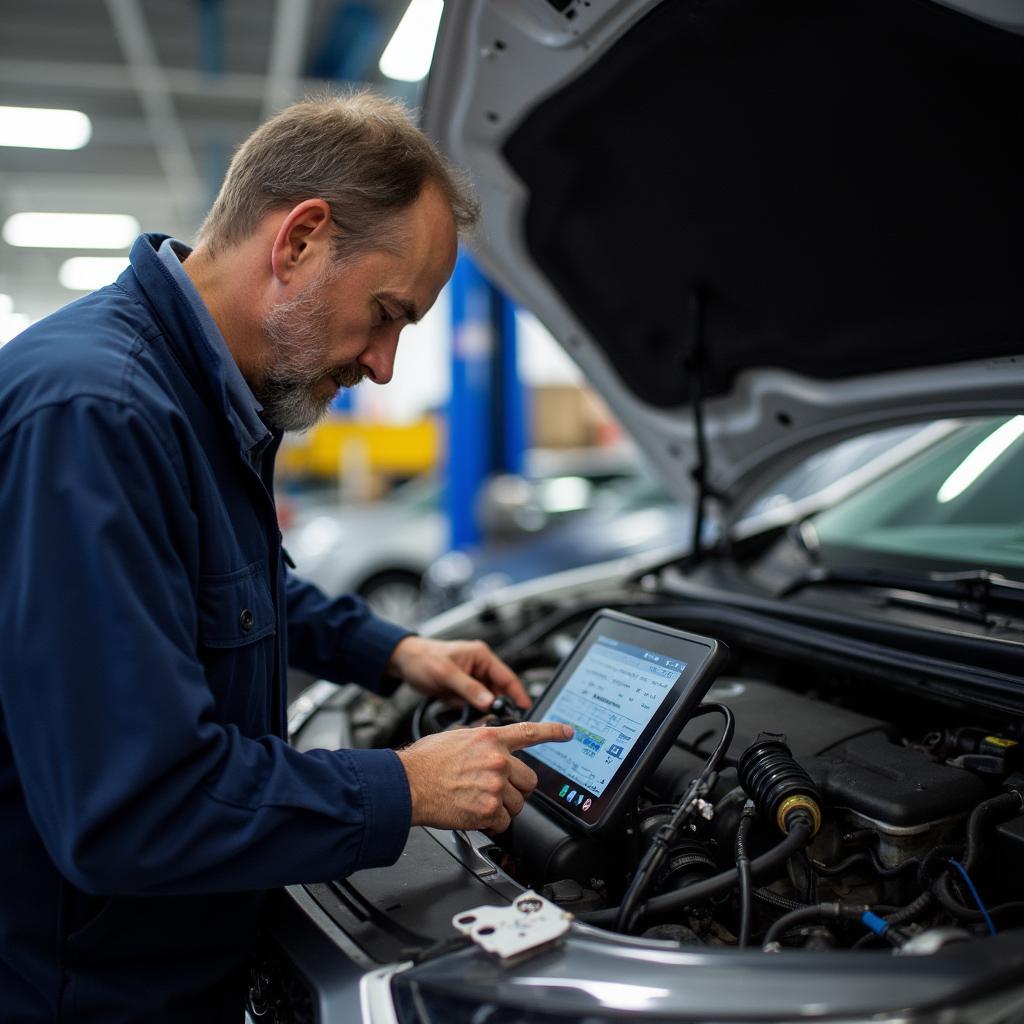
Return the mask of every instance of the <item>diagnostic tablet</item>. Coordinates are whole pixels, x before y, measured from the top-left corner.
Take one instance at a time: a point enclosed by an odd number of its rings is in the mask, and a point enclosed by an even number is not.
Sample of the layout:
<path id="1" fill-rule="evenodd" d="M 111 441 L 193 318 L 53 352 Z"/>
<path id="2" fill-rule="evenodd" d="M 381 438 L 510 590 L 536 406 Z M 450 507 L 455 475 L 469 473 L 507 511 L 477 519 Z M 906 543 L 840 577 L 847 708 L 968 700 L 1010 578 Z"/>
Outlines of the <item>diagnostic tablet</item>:
<path id="1" fill-rule="evenodd" d="M 543 744 L 521 751 L 519 755 L 538 774 L 538 785 L 530 799 L 540 800 L 546 808 L 584 831 L 592 832 L 612 823 L 632 802 L 652 769 L 658 764 L 712 683 L 724 653 L 724 646 L 710 638 L 694 635 L 604 609 L 592 617 L 526 720 L 566 722 L 575 729 L 572 741 Z"/>

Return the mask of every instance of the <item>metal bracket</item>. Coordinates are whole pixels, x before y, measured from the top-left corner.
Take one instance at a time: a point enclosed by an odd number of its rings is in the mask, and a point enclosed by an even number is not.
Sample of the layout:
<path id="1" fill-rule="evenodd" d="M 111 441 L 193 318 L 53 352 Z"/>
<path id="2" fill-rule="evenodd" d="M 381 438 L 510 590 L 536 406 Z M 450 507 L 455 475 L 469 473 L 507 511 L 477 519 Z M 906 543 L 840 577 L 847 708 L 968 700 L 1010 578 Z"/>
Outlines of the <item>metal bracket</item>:
<path id="1" fill-rule="evenodd" d="M 454 915 L 452 925 L 486 951 L 505 960 L 520 957 L 524 954 L 533 952 L 557 940 L 569 930 L 573 915 L 528 889 L 509 906 L 482 906 Z"/>

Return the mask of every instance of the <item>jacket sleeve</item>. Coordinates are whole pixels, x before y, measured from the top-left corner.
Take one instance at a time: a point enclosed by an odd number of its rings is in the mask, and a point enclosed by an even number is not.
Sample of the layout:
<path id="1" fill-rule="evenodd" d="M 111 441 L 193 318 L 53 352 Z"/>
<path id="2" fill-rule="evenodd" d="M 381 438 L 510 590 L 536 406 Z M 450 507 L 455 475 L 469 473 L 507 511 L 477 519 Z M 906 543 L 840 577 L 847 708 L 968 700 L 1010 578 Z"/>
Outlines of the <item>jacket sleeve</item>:
<path id="1" fill-rule="evenodd" d="M 197 649 L 197 602 L 194 587 L 198 524 L 188 501 L 188 477 L 166 429 L 110 398 L 80 398 L 38 409 L 0 439 L 0 531 L 4 545 L 5 579 L 0 591 L 0 712 L 29 814 L 58 870 L 83 891 L 108 894 L 173 894 L 248 890 L 340 877 L 360 868 L 393 863 L 404 845 L 410 820 L 409 785 L 393 751 L 296 751 L 274 736 L 252 739 L 219 722 Z"/>
<path id="2" fill-rule="evenodd" d="M 394 648 L 410 631 L 373 615 L 363 600 L 355 595 L 344 595 L 331 599 L 315 586 L 289 573 L 287 580 L 288 646 L 289 664 L 336 683 L 357 682 L 387 697 L 398 687 L 399 680 L 384 677 L 385 666 Z"/>

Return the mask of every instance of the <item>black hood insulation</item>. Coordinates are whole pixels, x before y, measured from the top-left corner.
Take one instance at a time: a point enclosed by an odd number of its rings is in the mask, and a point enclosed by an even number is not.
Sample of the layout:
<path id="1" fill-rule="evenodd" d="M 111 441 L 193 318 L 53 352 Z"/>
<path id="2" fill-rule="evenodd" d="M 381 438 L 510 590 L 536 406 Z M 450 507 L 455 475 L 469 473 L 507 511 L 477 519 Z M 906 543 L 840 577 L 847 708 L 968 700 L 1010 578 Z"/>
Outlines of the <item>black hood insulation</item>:
<path id="1" fill-rule="evenodd" d="M 755 0 L 671 0 L 644 18 L 585 74 L 530 113 L 506 143 L 505 156 L 531 192 L 525 228 L 528 251 L 637 396 L 661 408 L 687 405 L 688 296 L 705 296 L 702 396 L 726 394 L 740 370 L 775 366 L 823 379 L 1024 353 L 1024 117 L 1024 40 L 926 0 L 797 0 L 777 5 Z"/>

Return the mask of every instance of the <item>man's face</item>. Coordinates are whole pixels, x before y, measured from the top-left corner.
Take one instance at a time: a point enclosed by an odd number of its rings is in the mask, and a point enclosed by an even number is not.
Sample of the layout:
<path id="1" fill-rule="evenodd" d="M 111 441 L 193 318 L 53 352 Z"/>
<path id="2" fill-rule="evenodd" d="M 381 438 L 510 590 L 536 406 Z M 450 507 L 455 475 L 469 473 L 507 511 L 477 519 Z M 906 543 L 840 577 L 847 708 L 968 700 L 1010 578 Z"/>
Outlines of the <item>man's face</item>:
<path id="1" fill-rule="evenodd" d="M 414 204 L 397 219 L 398 234 L 403 240 L 400 253 L 375 251 L 338 267 L 326 261 L 317 275 L 292 298 L 275 305 L 262 319 L 262 331 L 267 344 L 265 361 L 254 384 L 254 391 L 264 408 L 264 417 L 274 429 L 304 431 L 323 417 L 340 387 L 351 387 L 366 377 L 381 385 L 391 379 L 399 334 L 408 323 L 416 321 L 430 308 L 453 269 L 456 253 L 456 233 L 448 204 L 436 187 L 428 184 Z"/>

